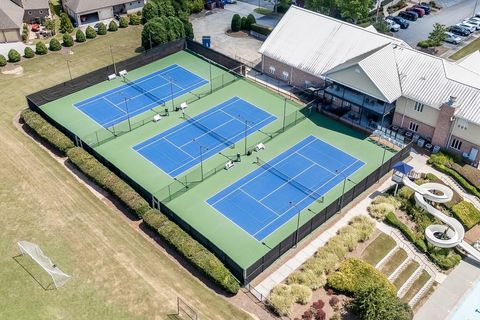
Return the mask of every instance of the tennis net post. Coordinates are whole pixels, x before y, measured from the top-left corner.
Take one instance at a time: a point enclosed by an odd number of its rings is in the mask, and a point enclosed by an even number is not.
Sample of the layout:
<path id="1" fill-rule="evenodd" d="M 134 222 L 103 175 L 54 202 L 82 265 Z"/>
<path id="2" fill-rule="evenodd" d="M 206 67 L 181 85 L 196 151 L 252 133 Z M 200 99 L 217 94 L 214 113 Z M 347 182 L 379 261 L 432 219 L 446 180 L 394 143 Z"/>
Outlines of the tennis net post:
<path id="1" fill-rule="evenodd" d="M 228 139 L 213 131 L 209 128 L 200 123 L 198 120 L 189 116 L 185 113 L 183 113 L 183 118 L 188 122 L 194 125 L 205 133 L 210 135 L 223 144 L 231 148 L 235 148 L 235 143 Z"/>

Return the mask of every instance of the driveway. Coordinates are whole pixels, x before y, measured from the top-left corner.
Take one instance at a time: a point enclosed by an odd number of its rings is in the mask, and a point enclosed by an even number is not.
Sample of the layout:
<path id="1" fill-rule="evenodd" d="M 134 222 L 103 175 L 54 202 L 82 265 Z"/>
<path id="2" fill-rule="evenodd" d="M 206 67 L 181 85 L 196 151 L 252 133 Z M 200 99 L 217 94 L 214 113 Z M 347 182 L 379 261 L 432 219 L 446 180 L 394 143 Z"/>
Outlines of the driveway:
<path id="1" fill-rule="evenodd" d="M 414 22 L 410 22 L 410 25 L 408 29 L 398 31 L 394 36 L 403 40 L 413 47 L 415 47 L 418 42 L 426 39 L 433 28 L 434 23 L 440 23 L 449 26 L 460 22 L 467 18 L 471 17 L 473 13 L 476 0 L 444 0 L 439 2 L 443 7 L 441 11 L 434 12 L 421 18 Z M 480 10 L 480 4 L 478 10 Z"/>
<path id="2" fill-rule="evenodd" d="M 229 35 L 225 32 L 230 28 L 232 18 L 234 14 L 238 14 L 243 17 L 253 13 L 258 23 L 269 25 L 273 27 L 277 24 L 280 18 L 277 16 L 264 16 L 254 12 L 258 6 L 243 2 L 238 2 L 235 4 L 229 4 L 225 5 L 225 9 L 216 9 L 209 11 L 204 11 L 198 14 L 192 16 L 190 20 L 193 25 L 195 40 L 201 42 L 202 36 L 211 36 L 211 44 L 212 48 L 236 59 L 243 59 L 252 62 L 258 62 L 261 57 L 258 51 L 263 42 L 259 40 L 241 33 L 234 36 Z"/>
<path id="3" fill-rule="evenodd" d="M 27 45 L 22 42 L 14 42 L 12 43 L 0 43 L 0 54 L 4 56 L 8 59 L 8 53 L 11 49 L 15 49 L 17 51 L 23 56 L 24 50 Z M 35 46 L 29 45 L 33 50 L 35 50 Z"/>

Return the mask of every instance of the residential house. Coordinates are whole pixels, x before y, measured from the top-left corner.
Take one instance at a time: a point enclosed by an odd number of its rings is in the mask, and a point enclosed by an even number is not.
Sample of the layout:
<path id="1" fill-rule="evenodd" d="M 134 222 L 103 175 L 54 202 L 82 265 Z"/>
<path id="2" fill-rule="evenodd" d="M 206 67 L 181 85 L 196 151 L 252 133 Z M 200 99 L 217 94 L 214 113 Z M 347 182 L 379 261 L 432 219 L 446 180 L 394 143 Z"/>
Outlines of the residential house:
<path id="1" fill-rule="evenodd" d="M 50 12 L 48 0 L 0 0 L 0 43 L 9 42 L 17 42 L 22 41 L 21 33 L 22 34 L 23 23 L 39 22 L 50 16 Z"/>
<path id="2" fill-rule="evenodd" d="M 142 10 L 147 0 L 134 0 L 130 1 L 122 0 L 62 0 L 63 7 L 70 17 L 72 17 L 78 26 L 112 18 L 117 14 L 130 14 Z"/>
<path id="3" fill-rule="evenodd" d="M 406 136 L 433 146 L 438 146 L 458 152 L 476 162 L 480 160 L 478 152 L 480 148 L 480 72 L 470 69 L 480 64 L 477 54 L 457 63 L 448 61 L 413 49 L 401 40 L 367 29 L 298 7 L 292 6 L 272 32 L 259 50 L 262 55 L 262 71 L 292 85 L 317 91 L 322 100 L 321 111 L 337 116 L 340 120 L 367 131 L 373 131 L 379 127 L 397 130 Z"/>

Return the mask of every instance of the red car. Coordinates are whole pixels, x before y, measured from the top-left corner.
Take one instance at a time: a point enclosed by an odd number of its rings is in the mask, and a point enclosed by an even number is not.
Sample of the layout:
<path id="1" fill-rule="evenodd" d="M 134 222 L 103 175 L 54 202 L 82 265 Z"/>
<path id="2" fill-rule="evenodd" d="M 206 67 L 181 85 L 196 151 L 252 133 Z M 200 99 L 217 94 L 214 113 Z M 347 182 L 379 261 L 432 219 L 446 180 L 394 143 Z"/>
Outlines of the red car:
<path id="1" fill-rule="evenodd" d="M 425 10 L 421 8 L 417 7 L 410 7 L 405 10 L 407 11 L 412 11 L 417 13 L 420 18 L 424 16 L 425 14 Z"/>
<path id="2" fill-rule="evenodd" d="M 31 30 L 32 32 L 36 32 L 40 30 L 40 24 L 37 24 L 35 23 L 31 25 Z"/>

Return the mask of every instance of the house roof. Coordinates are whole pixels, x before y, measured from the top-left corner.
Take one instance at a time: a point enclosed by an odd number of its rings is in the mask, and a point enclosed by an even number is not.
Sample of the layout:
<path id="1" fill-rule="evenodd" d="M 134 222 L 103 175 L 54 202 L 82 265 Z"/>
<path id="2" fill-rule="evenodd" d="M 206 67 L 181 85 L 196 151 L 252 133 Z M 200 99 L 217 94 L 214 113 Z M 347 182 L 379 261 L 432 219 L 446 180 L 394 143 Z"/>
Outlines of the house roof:
<path id="1" fill-rule="evenodd" d="M 127 0 L 63 0 L 63 4 L 69 8 L 73 11 L 78 14 L 79 13 L 98 9 L 126 3 L 129 1 Z"/>
<path id="2" fill-rule="evenodd" d="M 48 9 L 49 7 L 49 1 L 47 0 L 22 0 L 24 9 L 26 10 L 31 9 L 31 10 L 42 9 Z"/>
<path id="3" fill-rule="evenodd" d="M 259 52 L 269 57 L 319 77 L 326 77 L 335 81 L 336 74 L 343 70 L 362 71 L 375 86 L 382 96 L 378 98 L 388 102 L 393 102 L 401 96 L 426 104 L 438 109 L 452 97 L 456 98 L 456 116 L 480 125 L 480 73 L 469 70 L 471 65 L 480 65 L 480 56 L 475 55 L 459 63 L 452 62 L 413 49 L 402 41 L 377 33 L 307 10 L 292 6 L 261 47 Z M 361 83 L 348 83 L 353 89 L 361 87 Z M 312 30 L 318 30 L 313 37 Z"/>
<path id="4" fill-rule="evenodd" d="M 22 28 L 24 11 L 23 9 L 11 1 L 9 0 L 0 0 L 0 29 L 15 29 Z"/>
<path id="5" fill-rule="evenodd" d="M 457 63 L 462 66 L 470 70 L 479 74 L 480 74 L 480 51 L 478 50 L 466 56 L 458 61 Z"/>

